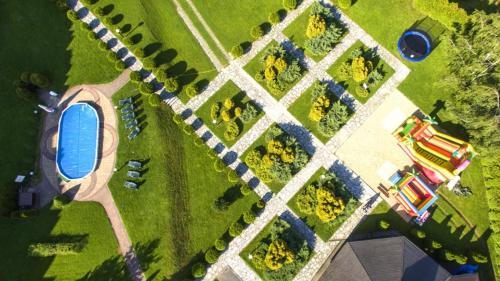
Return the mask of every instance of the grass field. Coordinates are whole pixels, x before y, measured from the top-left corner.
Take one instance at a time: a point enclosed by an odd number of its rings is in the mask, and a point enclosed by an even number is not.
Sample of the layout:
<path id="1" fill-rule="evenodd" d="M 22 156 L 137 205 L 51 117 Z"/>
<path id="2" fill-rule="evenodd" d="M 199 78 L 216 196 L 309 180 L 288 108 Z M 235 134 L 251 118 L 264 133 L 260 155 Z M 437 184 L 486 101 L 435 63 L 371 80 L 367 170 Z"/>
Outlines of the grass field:
<path id="1" fill-rule="evenodd" d="M 197 83 L 201 87 L 206 86 L 211 79 L 218 73 L 198 43 L 177 13 L 173 1 L 145 1 L 123 0 L 118 2 L 110 0 L 102 0 L 93 6 L 106 7 L 110 7 L 111 12 L 110 15 L 114 17 L 122 17 L 122 19 L 117 25 L 122 31 L 122 37 L 132 37 L 140 41 L 134 46 L 146 48 L 146 54 L 154 53 L 153 55 L 157 64 L 164 64 L 168 66 L 167 72 L 171 75 L 178 77 L 180 85 L 186 85 L 193 82 Z M 181 88 L 179 98 L 184 102 L 190 99 Z"/>
<path id="2" fill-rule="evenodd" d="M 148 277 L 154 276 L 159 279 L 178 280 L 189 277 L 190 268 L 189 264 L 199 258 L 206 249 L 213 245 L 214 241 L 225 233 L 230 224 L 239 219 L 242 213 L 248 210 L 258 199 L 256 193 L 244 198 L 238 198 L 239 191 L 236 185 L 228 182 L 226 173 L 216 173 L 213 167 L 213 161 L 207 156 L 207 146 L 195 147 L 193 136 L 186 136 L 172 120 L 172 112 L 165 103 L 158 107 L 151 106 L 147 98 L 137 94 L 134 84 L 128 84 L 113 97 L 115 101 L 121 98 L 138 95 L 139 119 L 144 120 L 141 126 L 144 131 L 133 141 L 128 143 L 126 130 L 120 123 L 120 144 L 118 150 L 117 171 L 109 184 L 133 243 L 151 243 L 156 246 L 151 248 L 152 262 L 146 271 Z M 127 171 L 126 162 L 133 159 L 147 161 L 139 191 L 129 190 L 122 187 Z M 235 201 L 226 212 L 217 212 L 211 207 L 214 200 L 222 195 Z M 138 256 L 142 263 L 144 257 Z"/>
<path id="3" fill-rule="evenodd" d="M 316 214 L 306 214 L 300 211 L 297 204 L 297 198 L 304 188 L 312 184 L 317 183 L 321 176 L 328 172 L 323 168 L 322 168 L 316 172 L 288 203 L 288 205 L 310 228 L 314 230 L 323 241 L 328 241 L 333 234 L 349 217 L 361 204 L 353 197 L 345 187 L 341 188 L 335 189 L 335 195 L 343 198 L 345 205 L 345 211 L 330 223 L 325 223 L 318 218 Z"/>
<path id="4" fill-rule="evenodd" d="M 327 71 L 332 77 L 336 81 L 353 96 L 362 103 L 366 103 L 370 97 L 374 95 L 379 88 L 394 74 L 394 70 L 386 63 L 380 58 L 380 60 L 377 65 L 373 65 L 374 68 L 381 68 L 384 78 L 374 86 L 369 88 L 370 94 L 365 97 L 357 94 L 356 89 L 360 83 L 355 82 L 352 78 L 346 81 L 344 81 L 338 78 L 337 70 L 343 63 L 348 61 L 352 52 L 353 51 L 359 48 L 364 48 L 362 49 L 367 50 L 367 48 L 361 41 L 357 41 L 337 59 L 333 65 Z"/>
<path id="5" fill-rule="evenodd" d="M 206 125 L 229 147 L 235 144 L 263 115 L 263 111 L 257 106 L 252 101 L 248 96 L 231 81 L 229 81 L 206 102 L 200 107 L 196 113 L 197 116 L 202 119 L 205 125 Z M 243 123 L 238 117 L 236 122 L 240 129 L 240 133 L 235 140 L 227 140 L 224 138 L 225 126 L 223 122 L 213 125 L 211 115 L 211 106 L 216 103 L 220 103 L 223 106 L 224 101 L 229 98 L 234 102 L 236 107 L 243 109 L 245 109 L 245 105 L 249 102 L 260 112 L 254 119 L 247 123 Z"/>
<path id="6" fill-rule="evenodd" d="M 233 46 L 253 41 L 250 35 L 250 31 L 253 26 L 260 25 L 267 23 L 269 14 L 283 9 L 281 0 L 241 0 L 237 1 L 225 0 L 194 0 L 193 2 L 226 50 L 230 51 Z"/>
<path id="7" fill-rule="evenodd" d="M 123 259 L 119 254 L 117 242 L 102 207 L 96 203 L 83 203 L 75 202 L 68 205 L 62 210 L 44 208 L 38 216 L 27 219 L 11 219 L 0 216 L 0 238 L 2 242 L 2 250 L 0 256 L 2 263 L 0 270 L 0 279 L 5 280 L 110 280 L 129 280 L 128 273 L 123 263 Z M 56 236 L 60 242 L 62 237 L 87 240 L 87 244 L 82 253 L 75 255 L 59 256 L 43 258 L 27 257 L 27 248 L 31 243 L 55 241 Z M 88 278 L 90 276 L 96 279 Z"/>
<path id="8" fill-rule="evenodd" d="M 300 96 L 288 109 L 289 112 L 301 122 L 304 127 L 310 131 L 319 139 L 324 143 L 328 142 L 332 137 L 328 137 L 321 133 L 318 126 L 319 122 L 313 121 L 307 117 L 312 107 L 312 103 L 313 85 L 310 88 L 300 95 Z M 331 104 L 338 101 L 338 98 L 332 93 L 328 90 L 328 97 L 330 98 Z"/>

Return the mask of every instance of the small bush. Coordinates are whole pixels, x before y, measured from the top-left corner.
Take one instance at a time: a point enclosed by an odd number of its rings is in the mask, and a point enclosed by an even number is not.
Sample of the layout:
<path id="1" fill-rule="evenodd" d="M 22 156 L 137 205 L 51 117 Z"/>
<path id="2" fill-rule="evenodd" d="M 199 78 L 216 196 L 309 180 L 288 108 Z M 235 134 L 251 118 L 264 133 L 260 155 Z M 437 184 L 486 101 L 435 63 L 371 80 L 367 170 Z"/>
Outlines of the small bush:
<path id="1" fill-rule="evenodd" d="M 28 255 L 35 257 L 48 257 L 58 255 L 72 255 L 80 253 L 83 249 L 83 244 L 79 243 L 37 243 L 29 245 L 28 250 Z"/>
<path id="2" fill-rule="evenodd" d="M 296 9 L 297 5 L 297 0 L 283 0 L 283 6 L 286 10 L 290 11 Z"/>
<path id="3" fill-rule="evenodd" d="M 118 59 L 119 61 L 119 59 L 118 55 L 114 52 L 110 50 L 107 55 L 107 59 L 111 62 L 116 62 Z"/>
<path id="4" fill-rule="evenodd" d="M 240 45 L 235 45 L 237 46 L 233 46 L 231 50 L 231 55 L 236 58 L 237 58 L 241 57 L 244 53 L 244 50 L 242 46 Z"/>
<path id="5" fill-rule="evenodd" d="M 120 60 L 119 60 L 115 62 L 115 69 L 119 71 L 123 71 L 126 67 L 126 65 L 124 61 Z"/>
<path id="6" fill-rule="evenodd" d="M 351 66 L 352 68 L 352 77 L 354 81 L 359 82 L 363 81 L 367 79 L 369 70 L 364 58 L 362 57 L 355 57 L 357 58 L 353 58 Z"/>
<path id="7" fill-rule="evenodd" d="M 264 31 L 260 25 L 255 25 L 257 26 L 252 27 L 250 34 L 252 38 L 256 40 L 260 38 L 264 35 Z"/>
<path id="8" fill-rule="evenodd" d="M 217 158 L 217 152 L 215 150 L 211 149 L 209 149 L 207 153 L 209 157 L 209 158 L 213 159 Z"/>
<path id="9" fill-rule="evenodd" d="M 306 36 L 309 38 L 313 38 L 318 36 L 322 34 L 326 31 L 326 23 L 325 19 L 321 16 L 317 14 L 314 14 L 309 17 L 308 24 L 306 31 Z"/>
<path id="10" fill-rule="evenodd" d="M 346 81 L 352 77 L 352 66 L 345 62 L 341 64 L 336 71 L 337 77 L 340 81 Z"/>
<path id="11" fill-rule="evenodd" d="M 112 27 L 114 24 L 112 17 L 108 16 L 106 16 L 102 18 L 102 23 L 107 26 L 110 27 Z"/>
<path id="12" fill-rule="evenodd" d="M 426 233 L 422 230 L 416 228 L 412 228 L 414 229 L 411 229 L 411 234 L 417 238 L 420 239 L 424 239 L 426 237 Z"/>
<path id="13" fill-rule="evenodd" d="M 386 230 L 390 228 L 390 223 L 385 220 L 383 220 L 383 219 L 379 221 L 378 225 L 381 230 Z"/>
<path id="14" fill-rule="evenodd" d="M 247 102 L 246 107 L 242 112 L 240 116 L 240 120 L 244 123 L 248 123 L 257 117 L 258 113 L 257 109 L 250 103 L 248 103 Z"/>
<path id="15" fill-rule="evenodd" d="M 94 14 L 98 16 L 98 17 L 102 17 L 105 16 L 105 12 L 103 8 L 102 7 L 98 7 L 94 9 Z"/>
<path id="16" fill-rule="evenodd" d="M 81 0 L 81 1 L 85 6 L 89 6 L 94 4 L 96 1 L 92 0 Z"/>
<path id="17" fill-rule="evenodd" d="M 268 16 L 268 18 L 269 22 L 273 25 L 275 25 L 281 22 L 281 18 L 279 12 L 274 12 L 272 13 Z"/>
<path id="18" fill-rule="evenodd" d="M 226 129 L 224 133 L 224 138 L 229 141 L 235 140 L 240 133 L 240 130 L 238 124 L 233 120 L 226 120 L 230 118 L 227 118 L 228 115 L 225 113 L 228 111 L 224 111 L 223 110 L 222 115 L 223 120 L 227 122 L 226 125 Z"/>
<path id="19" fill-rule="evenodd" d="M 202 139 L 198 137 L 199 138 L 195 138 L 194 142 L 195 146 L 199 147 L 203 146 L 204 142 L 203 139 Z"/>
<path id="20" fill-rule="evenodd" d="M 103 42 L 104 41 L 99 41 L 98 46 L 99 49 L 104 51 L 108 50 L 108 46 L 107 43 Z"/>
<path id="21" fill-rule="evenodd" d="M 192 98 L 198 95 L 199 91 L 198 86 L 194 83 L 192 83 L 185 87 L 185 91 L 188 97 Z"/>
<path id="22" fill-rule="evenodd" d="M 216 250 L 217 249 L 219 251 L 224 251 L 227 247 L 227 243 L 224 239 L 220 238 L 216 240 L 214 244 Z"/>
<path id="23" fill-rule="evenodd" d="M 153 84 L 146 82 L 140 82 L 139 85 L 139 91 L 143 94 L 152 94 L 154 92 L 154 88 Z"/>
<path id="24" fill-rule="evenodd" d="M 260 199 L 262 200 L 260 200 L 256 202 L 256 206 L 258 209 L 262 209 L 264 208 L 266 204 L 264 200 Z"/>
<path id="25" fill-rule="evenodd" d="M 431 240 L 430 244 L 430 248 L 431 248 L 435 250 L 440 249 L 442 248 L 442 244 L 440 242 L 433 240 Z"/>
<path id="26" fill-rule="evenodd" d="M 73 10 L 68 10 L 66 13 L 67 17 L 70 21 L 75 22 L 75 21 L 79 20 L 79 18 L 77 12 Z"/>
<path id="27" fill-rule="evenodd" d="M 338 0 L 338 5 L 339 3 L 340 8 L 345 9 L 349 9 L 352 5 L 352 0 Z"/>
<path id="28" fill-rule="evenodd" d="M 240 187 L 240 193 L 244 196 L 249 196 L 247 195 L 251 194 L 252 190 L 248 184 L 242 184 Z"/>
<path id="29" fill-rule="evenodd" d="M 265 79 L 264 73 L 262 71 L 258 71 L 254 76 L 255 80 L 258 82 L 263 82 Z"/>
<path id="30" fill-rule="evenodd" d="M 236 171 L 231 169 L 228 172 L 228 181 L 232 183 L 235 183 L 239 181 L 240 179 L 240 178 Z"/>
<path id="31" fill-rule="evenodd" d="M 231 225 L 229 229 L 229 235 L 234 238 L 241 234 L 244 228 L 243 225 L 240 224 L 242 223 L 236 222 L 232 224 Z"/>
<path id="32" fill-rule="evenodd" d="M 214 210 L 221 212 L 224 212 L 228 210 L 230 203 L 222 197 L 219 197 L 214 201 L 212 206 Z"/>
<path id="33" fill-rule="evenodd" d="M 154 69 L 156 67 L 156 63 L 154 59 L 152 58 L 147 58 L 142 61 L 143 65 L 144 68 L 150 71 Z"/>
<path id="34" fill-rule="evenodd" d="M 137 48 L 136 50 L 135 48 L 134 55 L 139 58 L 144 58 L 146 57 L 145 50 L 142 48 Z"/>
<path id="35" fill-rule="evenodd" d="M 71 202 L 71 199 L 68 197 L 64 195 L 60 195 L 55 197 L 54 198 L 52 203 L 52 207 L 56 209 L 63 209 L 65 206 Z"/>
<path id="36" fill-rule="evenodd" d="M 214 163 L 214 169 L 218 172 L 223 172 L 225 170 L 226 166 L 222 159 L 218 158 Z"/>
<path id="37" fill-rule="evenodd" d="M 134 82 L 138 82 L 142 81 L 142 76 L 140 72 L 138 71 L 134 71 L 130 73 L 130 79 Z"/>
<path id="38" fill-rule="evenodd" d="M 175 93 L 178 89 L 179 88 L 179 84 L 176 78 L 174 77 L 169 77 L 164 81 L 164 85 L 166 90 L 171 93 Z"/>
<path id="39" fill-rule="evenodd" d="M 175 114 L 172 118 L 175 124 L 180 125 L 183 121 L 184 120 L 181 115 Z"/>
<path id="40" fill-rule="evenodd" d="M 484 255 L 477 252 L 471 252 L 470 255 L 473 261 L 474 260 L 476 263 L 483 264 L 488 262 L 488 257 Z"/>
<path id="41" fill-rule="evenodd" d="M 248 211 L 243 214 L 243 220 L 246 224 L 250 224 L 254 222 L 256 218 L 254 213 L 250 210 Z"/>
<path id="42" fill-rule="evenodd" d="M 357 86 L 355 90 L 356 94 L 360 97 L 368 97 L 370 93 L 369 93 L 368 89 L 366 89 L 362 86 Z"/>
<path id="43" fill-rule="evenodd" d="M 91 30 L 93 29 L 86 23 L 82 21 L 81 23 L 80 21 L 80 30 L 84 31 Z"/>
<path id="44" fill-rule="evenodd" d="M 89 31 L 87 35 L 88 39 L 91 40 L 97 40 L 98 38 L 97 34 L 92 31 Z"/>
<path id="45" fill-rule="evenodd" d="M 188 136 L 193 134 L 194 132 L 194 130 L 192 126 L 188 124 L 184 124 L 183 128 L 183 132 L 187 135 L 188 135 Z"/>
<path id="46" fill-rule="evenodd" d="M 217 258 L 218 259 L 220 254 L 219 253 L 216 249 L 212 248 L 209 248 L 205 253 L 205 261 L 210 264 L 213 264 L 217 262 Z"/>
<path id="47" fill-rule="evenodd" d="M 200 262 L 199 262 L 195 264 L 194 264 L 191 269 L 192 276 L 196 278 L 200 278 L 204 276 L 206 272 L 206 268 L 204 264 Z"/>
<path id="48" fill-rule="evenodd" d="M 123 43 L 128 46 L 132 46 L 136 44 L 136 43 L 135 39 L 134 41 L 132 37 L 127 37 L 123 39 Z"/>

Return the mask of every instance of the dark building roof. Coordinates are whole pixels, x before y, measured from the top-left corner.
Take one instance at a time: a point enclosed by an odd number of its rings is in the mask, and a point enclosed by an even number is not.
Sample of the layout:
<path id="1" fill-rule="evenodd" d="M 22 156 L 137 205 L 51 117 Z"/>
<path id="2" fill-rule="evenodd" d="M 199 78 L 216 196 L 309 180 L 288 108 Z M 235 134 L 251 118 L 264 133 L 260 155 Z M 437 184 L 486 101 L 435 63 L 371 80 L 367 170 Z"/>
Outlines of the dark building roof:
<path id="1" fill-rule="evenodd" d="M 449 281 L 451 274 L 405 237 L 400 236 L 388 238 L 375 239 L 351 242 L 346 243 L 336 255 L 328 267 L 319 280 L 322 281 L 424 281 Z"/>

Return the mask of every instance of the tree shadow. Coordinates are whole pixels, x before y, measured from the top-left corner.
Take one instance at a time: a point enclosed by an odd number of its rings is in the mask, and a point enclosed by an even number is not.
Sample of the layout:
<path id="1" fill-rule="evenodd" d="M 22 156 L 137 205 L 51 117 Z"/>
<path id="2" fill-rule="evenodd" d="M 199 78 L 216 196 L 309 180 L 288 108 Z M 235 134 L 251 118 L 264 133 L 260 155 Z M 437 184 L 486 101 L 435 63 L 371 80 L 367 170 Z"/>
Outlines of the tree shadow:
<path id="1" fill-rule="evenodd" d="M 243 196 L 240 191 L 241 184 L 236 184 L 227 189 L 224 193 L 222 197 L 223 198 L 228 202 L 232 203 L 231 204 L 235 202 L 239 199 L 243 198 Z"/>
<path id="2" fill-rule="evenodd" d="M 107 5 L 103 7 L 102 7 L 104 14 L 104 15 L 108 15 L 115 9 L 115 5 L 113 4 L 109 4 Z"/>
<path id="3" fill-rule="evenodd" d="M 122 14 L 118 14 L 114 16 L 111 19 L 111 20 L 113 23 L 114 24 L 118 24 L 122 22 L 124 18 L 124 15 Z"/>
<path id="4" fill-rule="evenodd" d="M 155 61 L 158 65 L 165 64 L 172 62 L 174 59 L 178 54 L 176 50 L 171 48 L 169 49 L 160 51 L 155 57 Z M 148 53 L 150 52 L 145 52 Z"/>
<path id="5" fill-rule="evenodd" d="M 137 44 L 142 41 L 143 37 L 144 36 L 140 33 L 138 33 L 133 35 L 129 38 L 131 39 L 133 44 Z"/>
<path id="6" fill-rule="evenodd" d="M 132 26 L 131 24 L 127 23 L 128 24 L 124 24 L 120 29 L 120 32 L 123 33 L 127 33 L 131 30 Z"/>
<path id="7" fill-rule="evenodd" d="M 150 43 L 144 47 L 145 56 L 149 56 L 157 52 L 162 47 L 162 43 L 158 42 L 153 42 L 155 43 Z"/>
<path id="8" fill-rule="evenodd" d="M 187 62 L 183 61 L 180 61 L 171 66 L 167 69 L 167 74 L 170 76 L 179 76 L 183 74 L 187 71 Z"/>

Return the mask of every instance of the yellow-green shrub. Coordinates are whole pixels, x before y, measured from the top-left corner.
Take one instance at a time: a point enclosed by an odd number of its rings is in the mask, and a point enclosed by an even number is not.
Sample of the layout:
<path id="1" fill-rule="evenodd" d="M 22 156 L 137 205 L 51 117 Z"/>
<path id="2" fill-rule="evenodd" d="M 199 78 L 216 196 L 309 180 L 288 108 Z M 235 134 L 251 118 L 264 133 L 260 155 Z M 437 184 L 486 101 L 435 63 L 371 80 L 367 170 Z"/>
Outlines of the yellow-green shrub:
<path id="1" fill-rule="evenodd" d="M 324 18 L 317 14 L 314 14 L 309 17 L 308 24 L 306 31 L 306 36 L 309 38 L 313 38 L 318 36 L 322 34 L 326 31 L 326 22 Z"/>
<path id="2" fill-rule="evenodd" d="M 268 268 L 272 270 L 279 270 L 283 265 L 292 263 L 294 259 L 294 253 L 288 247 L 285 241 L 281 240 L 282 239 L 277 239 L 272 242 L 269 246 L 268 250 L 265 257 L 265 263 Z"/>

